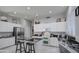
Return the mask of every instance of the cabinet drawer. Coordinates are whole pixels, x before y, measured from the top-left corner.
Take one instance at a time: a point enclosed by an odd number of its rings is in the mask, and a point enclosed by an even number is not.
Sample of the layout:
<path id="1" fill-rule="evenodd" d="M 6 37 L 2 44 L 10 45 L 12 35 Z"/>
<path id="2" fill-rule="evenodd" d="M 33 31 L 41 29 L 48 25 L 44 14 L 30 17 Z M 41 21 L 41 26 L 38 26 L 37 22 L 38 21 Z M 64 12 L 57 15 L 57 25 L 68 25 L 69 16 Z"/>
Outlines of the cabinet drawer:
<path id="1" fill-rule="evenodd" d="M 12 38 L 4 38 L 0 39 L 0 49 L 8 46 L 16 44 L 15 43 L 15 37 L 10 37 Z"/>
<path id="2" fill-rule="evenodd" d="M 13 45 L 11 46 L 0 50 L 0 53 L 15 53 L 16 49 L 16 45 Z"/>

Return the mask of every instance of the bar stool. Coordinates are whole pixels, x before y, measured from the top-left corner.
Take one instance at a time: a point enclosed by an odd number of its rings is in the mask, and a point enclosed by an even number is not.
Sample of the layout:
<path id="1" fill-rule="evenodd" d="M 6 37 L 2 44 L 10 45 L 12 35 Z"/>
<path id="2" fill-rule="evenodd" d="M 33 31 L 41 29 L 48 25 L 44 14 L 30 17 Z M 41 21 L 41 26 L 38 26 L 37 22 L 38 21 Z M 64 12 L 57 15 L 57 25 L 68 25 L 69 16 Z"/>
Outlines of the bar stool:
<path id="1" fill-rule="evenodd" d="M 32 53 L 32 52 L 35 53 L 35 47 L 34 47 L 34 42 L 32 40 L 29 40 L 29 42 L 26 43 L 26 50 L 28 53 Z M 28 49 L 27 49 L 28 48 Z M 28 51 L 27 50 L 28 50 Z"/>
<path id="2" fill-rule="evenodd" d="M 25 47 L 24 42 L 20 41 L 17 41 L 16 48 L 16 54 L 19 50 L 21 52 L 19 53 L 25 52 L 26 54 L 26 50 Z"/>

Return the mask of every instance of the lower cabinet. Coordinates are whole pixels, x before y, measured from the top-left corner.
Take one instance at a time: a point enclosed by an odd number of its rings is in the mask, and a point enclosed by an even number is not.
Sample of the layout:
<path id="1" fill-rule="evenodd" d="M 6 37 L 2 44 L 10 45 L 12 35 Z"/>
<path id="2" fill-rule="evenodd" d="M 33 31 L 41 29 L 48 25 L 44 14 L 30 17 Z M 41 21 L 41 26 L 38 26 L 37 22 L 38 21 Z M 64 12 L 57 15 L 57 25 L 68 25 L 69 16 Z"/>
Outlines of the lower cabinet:
<path id="1" fill-rule="evenodd" d="M 70 53 L 68 50 L 61 45 L 59 45 L 60 53 Z"/>
<path id="2" fill-rule="evenodd" d="M 6 47 L 2 49 L 0 49 L 0 53 L 15 53 L 16 49 L 16 45 L 11 45 L 13 46 Z"/>
<path id="3" fill-rule="evenodd" d="M 11 46 L 15 44 L 15 37 L 11 37 L 7 38 L 1 38 L 0 41 L 0 49 L 6 47 Z"/>

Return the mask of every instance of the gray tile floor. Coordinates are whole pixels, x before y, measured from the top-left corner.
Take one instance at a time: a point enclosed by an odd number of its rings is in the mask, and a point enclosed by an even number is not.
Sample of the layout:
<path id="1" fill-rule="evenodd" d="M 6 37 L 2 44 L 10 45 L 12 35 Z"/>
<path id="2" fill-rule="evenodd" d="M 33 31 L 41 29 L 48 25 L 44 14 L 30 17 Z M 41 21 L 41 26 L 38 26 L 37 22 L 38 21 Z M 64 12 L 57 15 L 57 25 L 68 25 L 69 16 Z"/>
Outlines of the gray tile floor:
<path id="1" fill-rule="evenodd" d="M 60 53 L 59 48 L 60 47 L 52 46 L 45 46 L 42 42 L 42 40 L 41 40 L 35 44 L 35 47 L 36 53 Z"/>

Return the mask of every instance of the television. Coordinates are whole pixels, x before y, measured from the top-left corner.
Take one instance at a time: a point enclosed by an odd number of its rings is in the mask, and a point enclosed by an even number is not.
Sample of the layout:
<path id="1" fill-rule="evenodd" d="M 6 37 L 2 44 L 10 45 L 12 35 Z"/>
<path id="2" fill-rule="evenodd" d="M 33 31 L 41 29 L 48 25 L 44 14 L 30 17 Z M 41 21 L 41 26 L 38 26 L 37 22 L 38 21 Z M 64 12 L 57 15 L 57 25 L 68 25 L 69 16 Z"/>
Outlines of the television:
<path id="1" fill-rule="evenodd" d="M 79 16 L 79 5 L 75 10 L 75 16 Z"/>

